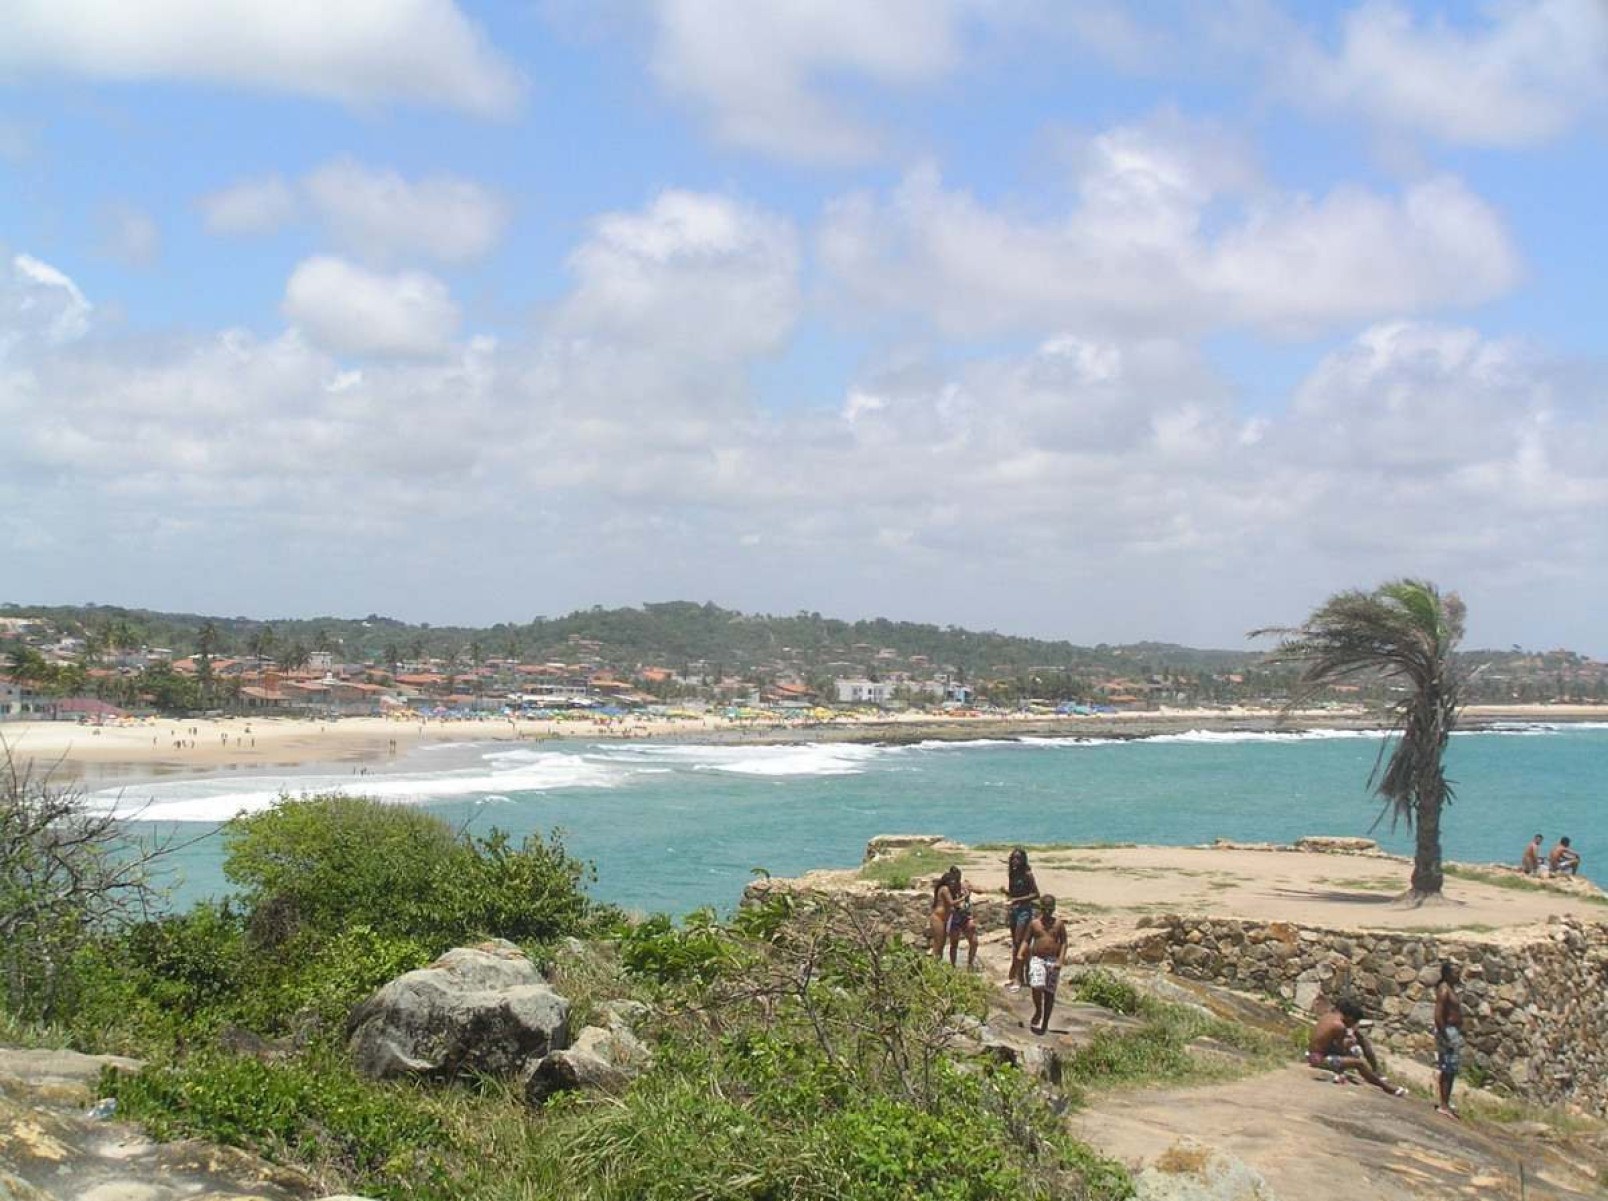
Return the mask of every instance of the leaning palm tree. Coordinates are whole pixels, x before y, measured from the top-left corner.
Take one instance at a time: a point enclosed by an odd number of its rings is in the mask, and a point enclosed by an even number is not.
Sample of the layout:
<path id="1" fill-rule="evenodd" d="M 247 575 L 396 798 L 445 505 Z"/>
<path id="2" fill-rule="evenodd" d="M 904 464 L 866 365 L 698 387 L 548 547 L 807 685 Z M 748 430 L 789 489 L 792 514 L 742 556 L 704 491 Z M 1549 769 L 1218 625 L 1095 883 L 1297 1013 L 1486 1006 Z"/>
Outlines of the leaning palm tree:
<path id="1" fill-rule="evenodd" d="M 1358 677 L 1380 677 L 1406 684 L 1406 692 L 1389 709 L 1395 742 L 1382 747 L 1368 784 L 1384 800 L 1385 812 L 1417 832 L 1411 887 L 1403 899 L 1415 904 L 1441 895 L 1443 883 L 1440 830 L 1441 811 L 1454 795 L 1444 773 L 1443 755 L 1461 708 L 1464 678 L 1452 656 L 1463 634 L 1465 607 L 1455 592 L 1444 596 L 1429 582 L 1405 579 L 1382 584 L 1372 592 L 1350 591 L 1331 596 L 1299 627 L 1256 630 L 1252 636 L 1275 635 L 1282 639 L 1270 656 L 1271 661 L 1302 663 L 1303 696 L 1332 682 Z"/>

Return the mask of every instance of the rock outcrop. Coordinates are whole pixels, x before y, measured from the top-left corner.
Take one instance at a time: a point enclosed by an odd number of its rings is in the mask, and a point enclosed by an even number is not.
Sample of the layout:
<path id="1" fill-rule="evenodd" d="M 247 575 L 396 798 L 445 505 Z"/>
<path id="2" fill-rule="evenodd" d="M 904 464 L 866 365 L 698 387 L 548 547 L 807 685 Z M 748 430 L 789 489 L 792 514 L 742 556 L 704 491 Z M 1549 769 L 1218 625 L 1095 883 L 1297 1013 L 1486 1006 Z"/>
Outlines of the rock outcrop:
<path id="1" fill-rule="evenodd" d="M 240 1150 L 189 1140 L 166 1144 L 153 1143 L 131 1124 L 89 1116 L 95 1085 L 104 1066 L 132 1072 L 142 1066 L 136 1061 L 113 1056 L 91 1056 L 69 1051 L 0 1049 L 0 1197 L 12 1201 L 296 1201 L 320 1195 L 303 1174 L 271 1164 Z"/>
<path id="2" fill-rule="evenodd" d="M 605 1025 L 584 1027 L 570 1047 L 551 1052 L 532 1065 L 523 1083 L 527 1104 L 539 1106 L 555 1093 L 580 1089 L 613 1093 L 621 1091 L 652 1063 L 651 1051 L 632 1031 L 630 1023 L 640 1018 L 646 1007 L 630 1002 L 613 1002 L 604 1007 Z"/>
<path id="3" fill-rule="evenodd" d="M 530 960 L 511 942 L 494 940 L 471 947 L 453 949 L 425 968 L 409 972 L 387 984 L 355 1010 L 348 1021 L 348 1045 L 358 1071 L 372 1078 L 415 1076 L 444 1079 L 473 1074 L 511 1076 L 520 1073 L 529 1062 L 568 1045 L 568 1001 L 550 987 Z"/>

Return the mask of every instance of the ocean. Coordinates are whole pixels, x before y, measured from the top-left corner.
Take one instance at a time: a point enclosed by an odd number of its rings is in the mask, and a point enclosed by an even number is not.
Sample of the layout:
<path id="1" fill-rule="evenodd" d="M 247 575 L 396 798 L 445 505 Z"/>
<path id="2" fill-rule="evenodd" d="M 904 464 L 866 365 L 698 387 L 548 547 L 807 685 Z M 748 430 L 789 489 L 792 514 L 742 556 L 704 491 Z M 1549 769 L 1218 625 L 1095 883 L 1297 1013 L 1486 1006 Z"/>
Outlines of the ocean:
<path id="1" fill-rule="evenodd" d="M 618 742 L 448 745 L 423 748 L 361 776 L 312 769 L 258 776 L 231 773 L 131 784 L 90 794 L 93 802 L 140 814 L 142 828 L 174 831 L 191 843 L 175 857 L 174 904 L 226 893 L 217 825 L 241 810 L 261 810 L 282 794 L 337 790 L 426 808 L 456 825 L 483 832 L 496 826 L 516 836 L 560 829 L 571 852 L 596 864 L 595 896 L 639 911 L 683 913 L 705 905 L 729 912 L 756 867 L 778 875 L 859 863 L 868 838 L 888 833 L 932 833 L 971 843 L 1124 842 L 1191 845 L 1215 839 L 1286 841 L 1309 834 L 1374 836 L 1389 850 L 1411 854 L 1411 834 L 1384 821 L 1366 784 L 1383 736 L 1349 730 L 1266 734 L 1198 732 L 1131 740 L 1057 738 L 883 746 L 823 743 L 771 745 Z M 1457 795 L 1442 824 L 1445 855 L 1464 862 L 1515 861 L 1532 834 L 1571 835 L 1591 877 L 1602 871 L 1608 835 L 1595 827 L 1608 771 L 1608 723 L 1517 725 L 1453 736 L 1447 762 Z"/>

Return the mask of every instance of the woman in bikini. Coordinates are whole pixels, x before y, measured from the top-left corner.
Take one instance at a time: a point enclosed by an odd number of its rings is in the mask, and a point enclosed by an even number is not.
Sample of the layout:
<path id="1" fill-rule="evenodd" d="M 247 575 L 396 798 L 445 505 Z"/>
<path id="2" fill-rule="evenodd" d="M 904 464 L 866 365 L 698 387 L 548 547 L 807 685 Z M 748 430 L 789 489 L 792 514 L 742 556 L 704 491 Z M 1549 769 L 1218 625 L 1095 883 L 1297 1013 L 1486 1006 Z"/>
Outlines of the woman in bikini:
<path id="1" fill-rule="evenodd" d="M 951 887 L 953 903 L 948 918 L 948 937 L 949 959 L 952 966 L 956 965 L 959 944 L 962 938 L 968 939 L 968 971 L 974 970 L 978 946 L 978 937 L 972 905 L 972 889 L 955 868 L 956 875 Z"/>
<path id="2" fill-rule="evenodd" d="M 950 916 L 954 909 L 960 888 L 961 874 L 958 866 L 953 866 L 935 881 L 929 919 L 929 952 L 936 958 L 942 958 L 949 931 Z"/>
<path id="3" fill-rule="evenodd" d="M 1021 988 L 1025 982 L 1028 932 L 1035 915 L 1035 905 L 1039 896 L 1036 880 L 1029 865 L 1027 854 L 1020 846 L 1011 851 L 1007 861 L 1007 885 L 1005 889 L 1008 907 L 1008 918 L 1012 944 L 1012 958 L 1007 985 L 1012 991 Z"/>

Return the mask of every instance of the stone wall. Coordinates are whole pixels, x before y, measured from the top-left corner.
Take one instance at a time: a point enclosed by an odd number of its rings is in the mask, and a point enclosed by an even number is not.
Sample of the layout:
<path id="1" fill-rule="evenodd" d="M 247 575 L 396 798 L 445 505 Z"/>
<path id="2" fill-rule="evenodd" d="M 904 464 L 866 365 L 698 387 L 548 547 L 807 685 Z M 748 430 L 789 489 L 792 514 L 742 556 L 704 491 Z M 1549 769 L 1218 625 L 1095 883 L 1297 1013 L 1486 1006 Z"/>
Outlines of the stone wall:
<path id="1" fill-rule="evenodd" d="M 1523 1097 L 1544 1103 L 1567 1102 L 1599 1114 L 1608 1114 L 1608 925 L 1556 918 L 1540 931 L 1516 932 L 1501 942 L 1418 933 L 1324 929 L 1222 918 L 1169 916 L 1144 920 L 1139 935 L 1127 944 L 1090 953 L 1090 962 L 1141 963 L 1163 967 L 1180 976 L 1276 997 L 1307 1013 L 1320 1012 L 1342 993 L 1353 993 L 1376 1022 L 1375 1039 L 1389 1049 L 1427 1057 L 1433 1054 L 1433 996 L 1442 960 L 1451 960 L 1462 968 L 1467 1059 Z"/>
<path id="2" fill-rule="evenodd" d="M 743 904 L 757 903 L 772 891 L 790 892 L 801 897 L 829 898 L 850 905 L 857 913 L 879 927 L 925 941 L 932 898 L 932 889 L 888 889 L 869 883 L 836 884 L 829 887 L 817 887 L 791 880 L 776 878 L 755 881 L 744 890 Z M 1005 928 L 1006 907 L 1002 896 L 973 895 L 973 911 L 979 934 Z"/>

